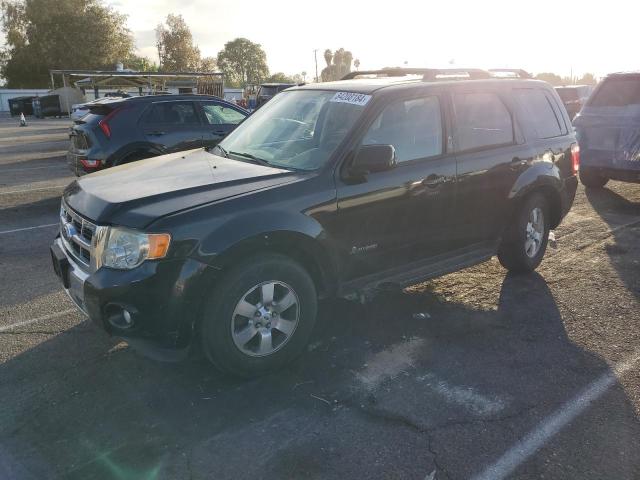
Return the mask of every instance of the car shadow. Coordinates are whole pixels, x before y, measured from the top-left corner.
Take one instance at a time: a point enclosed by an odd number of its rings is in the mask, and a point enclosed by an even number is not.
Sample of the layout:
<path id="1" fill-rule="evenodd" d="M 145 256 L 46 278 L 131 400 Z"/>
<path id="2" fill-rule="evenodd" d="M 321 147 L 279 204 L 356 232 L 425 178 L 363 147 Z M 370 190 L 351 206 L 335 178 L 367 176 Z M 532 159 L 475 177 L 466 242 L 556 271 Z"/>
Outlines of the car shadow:
<path id="1" fill-rule="evenodd" d="M 34 345 L 0 365 L 0 477 L 18 480 L 49 478 L 185 479 L 190 478 L 337 478 L 366 477 L 423 478 L 436 464 L 448 466 L 450 478 L 467 478 L 600 375 L 611 370 L 602 359 L 572 342 L 564 329 L 562 315 L 543 277 L 506 275 L 494 309 L 480 310 L 438 297 L 425 286 L 408 293 L 382 293 L 365 306 L 337 300 L 324 302 L 314 336 L 304 356 L 283 371 L 255 380 L 242 380 L 221 375 L 198 357 L 173 365 L 148 360 L 87 322 L 57 333 L 45 324 L 26 327 L 12 335 L 32 335 Z M 611 478 L 632 478 L 623 474 L 638 468 L 640 428 L 636 414 L 622 387 L 617 385 L 607 397 L 607 409 L 617 413 L 601 427 L 611 434 L 588 437 L 595 458 L 624 458 Z M 573 472 L 587 472 L 581 478 L 605 478 L 604 466 L 571 457 L 581 437 L 554 447 L 555 467 L 569 461 Z M 486 397 L 500 408 L 482 413 L 472 403 Z"/>

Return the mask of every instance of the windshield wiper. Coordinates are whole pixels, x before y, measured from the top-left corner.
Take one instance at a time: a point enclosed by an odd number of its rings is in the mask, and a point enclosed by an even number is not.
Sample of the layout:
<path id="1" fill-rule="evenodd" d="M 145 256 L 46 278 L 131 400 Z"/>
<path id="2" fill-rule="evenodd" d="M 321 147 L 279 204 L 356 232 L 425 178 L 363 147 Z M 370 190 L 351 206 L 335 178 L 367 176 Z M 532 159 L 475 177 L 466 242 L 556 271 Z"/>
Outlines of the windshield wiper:
<path id="1" fill-rule="evenodd" d="M 255 156 L 249 153 L 230 151 L 229 154 L 234 155 L 251 160 L 254 163 L 265 166 L 273 166 L 269 162 L 265 160 Z"/>
<path id="2" fill-rule="evenodd" d="M 228 159 L 228 152 L 222 147 L 218 144 L 219 145 L 216 145 L 211 149 L 212 153 L 216 148 L 220 150 L 220 151 L 226 159 L 227 157 Z"/>

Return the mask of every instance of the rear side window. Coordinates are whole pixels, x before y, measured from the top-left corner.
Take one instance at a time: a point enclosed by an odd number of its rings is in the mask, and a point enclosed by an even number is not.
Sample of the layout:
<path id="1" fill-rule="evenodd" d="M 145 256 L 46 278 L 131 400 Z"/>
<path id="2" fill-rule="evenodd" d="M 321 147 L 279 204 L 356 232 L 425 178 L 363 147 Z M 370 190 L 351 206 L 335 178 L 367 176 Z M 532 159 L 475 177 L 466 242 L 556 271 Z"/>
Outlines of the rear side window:
<path id="1" fill-rule="evenodd" d="M 393 145 L 396 151 L 396 161 L 401 162 L 442 155 L 442 129 L 440 105 L 438 97 L 434 96 L 407 100 L 400 100 L 392 102 L 383 110 L 370 127 L 363 140 L 362 145 L 381 144 L 388 144 Z"/>
<path id="2" fill-rule="evenodd" d="M 146 122 L 153 124 L 188 125 L 200 124 L 194 106 L 193 102 L 160 102 L 153 104 L 146 117 Z"/>
<path id="3" fill-rule="evenodd" d="M 493 93 L 453 93 L 453 100 L 454 114 L 455 120 L 454 133 L 458 152 L 513 143 L 514 137 L 511 115 L 499 96 Z"/>
<path id="4" fill-rule="evenodd" d="M 231 124 L 235 125 L 241 122 L 245 117 L 245 115 L 234 109 L 220 104 L 212 103 L 204 103 L 202 106 L 208 123 L 212 125 L 218 125 Z"/>
<path id="5" fill-rule="evenodd" d="M 531 121 L 537 133 L 538 138 L 544 139 L 562 136 L 563 130 L 561 120 L 557 118 L 552 105 L 552 101 L 542 89 L 514 89 L 515 97 L 521 114 L 520 117 L 522 122 Z"/>
<path id="6" fill-rule="evenodd" d="M 596 107 L 625 107 L 631 105 L 636 105 L 640 104 L 640 78 L 629 77 L 627 78 L 611 78 L 604 80 L 603 84 L 597 90 L 592 97 L 589 106 Z"/>

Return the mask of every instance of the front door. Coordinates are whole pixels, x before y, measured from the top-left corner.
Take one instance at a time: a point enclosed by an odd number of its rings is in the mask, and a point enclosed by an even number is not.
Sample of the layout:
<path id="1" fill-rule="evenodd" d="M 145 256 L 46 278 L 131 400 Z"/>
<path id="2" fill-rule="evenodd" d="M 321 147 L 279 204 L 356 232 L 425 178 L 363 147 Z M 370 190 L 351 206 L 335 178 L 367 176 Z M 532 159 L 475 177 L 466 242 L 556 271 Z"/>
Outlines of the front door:
<path id="1" fill-rule="evenodd" d="M 181 151 L 202 147 L 201 123 L 193 101 L 163 101 L 153 103 L 149 108 L 143 119 L 142 127 L 146 140 L 152 144 L 157 150 L 166 154 Z"/>
<path id="2" fill-rule="evenodd" d="M 443 140 L 446 136 L 440 98 L 435 95 L 398 99 L 387 104 L 371 124 L 359 145 L 388 144 L 395 146 L 397 166 L 391 170 L 370 174 L 360 183 L 351 183 L 346 179 L 344 169 L 337 180 L 338 212 L 338 224 L 334 233 L 342 253 L 343 279 L 348 280 L 403 265 L 443 252 L 446 247 L 448 232 L 453 220 L 452 214 L 455 204 L 455 161 L 447 154 Z"/>

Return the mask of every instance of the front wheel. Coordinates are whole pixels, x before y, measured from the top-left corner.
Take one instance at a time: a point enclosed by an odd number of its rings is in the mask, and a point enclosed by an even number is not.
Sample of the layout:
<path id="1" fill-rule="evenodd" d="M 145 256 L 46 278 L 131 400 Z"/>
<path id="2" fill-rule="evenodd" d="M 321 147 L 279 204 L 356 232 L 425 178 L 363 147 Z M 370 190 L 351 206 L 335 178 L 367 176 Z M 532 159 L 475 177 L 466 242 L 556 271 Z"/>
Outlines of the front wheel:
<path id="1" fill-rule="evenodd" d="M 592 169 L 583 167 L 581 167 L 579 175 L 581 183 L 586 187 L 591 188 L 602 188 L 608 181 L 608 179 Z"/>
<path id="2" fill-rule="evenodd" d="M 507 230 L 498 251 L 498 259 L 503 266 L 510 271 L 517 272 L 530 272 L 536 269 L 541 262 L 546 251 L 549 233 L 549 211 L 548 204 L 544 196 L 540 194 L 534 194 L 526 198 L 515 215 L 513 221 Z"/>
<path id="3" fill-rule="evenodd" d="M 201 327 L 201 339 L 204 352 L 208 359 L 221 370 L 241 376 L 250 377 L 262 375 L 282 367 L 299 355 L 307 343 L 315 324 L 317 309 L 317 294 L 313 281 L 305 269 L 296 262 L 282 255 L 270 254 L 256 257 L 232 270 L 219 282 L 213 295 L 205 307 Z"/>

